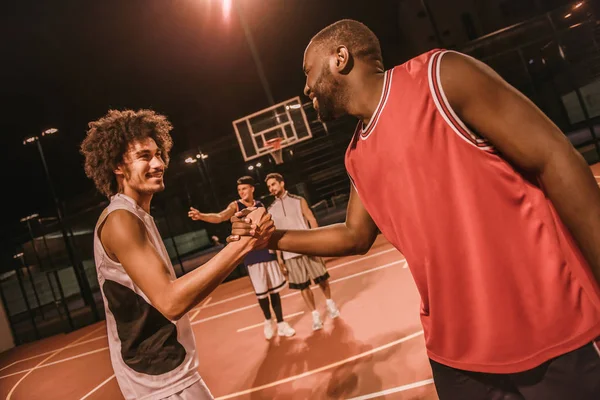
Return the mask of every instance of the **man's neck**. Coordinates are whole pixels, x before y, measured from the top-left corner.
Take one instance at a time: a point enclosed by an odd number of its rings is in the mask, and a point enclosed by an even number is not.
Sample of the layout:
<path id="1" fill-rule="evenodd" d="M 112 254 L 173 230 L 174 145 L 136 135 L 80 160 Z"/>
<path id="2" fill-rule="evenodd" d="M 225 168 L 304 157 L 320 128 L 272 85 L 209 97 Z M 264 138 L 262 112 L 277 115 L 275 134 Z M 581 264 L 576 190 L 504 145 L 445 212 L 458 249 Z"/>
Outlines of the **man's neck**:
<path id="1" fill-rule="evenodd" d="M 363 79 L 350 94 L 350 98 L 354 100 L 348 107 L 349 114 L 354 116 L 362 121 L 364 126 L 368 125 L 368 124 L 375 113 L 381 99 L 384 88 L 385 72 L 383 71 L 368 76 Z"/>
<path id="2" fill-rule="evenodd" d="M 122 193 L 123 194 L 129 197 L 141 208 L 147 213 L 150 214 L 150 205 L 153 195 L 154 194 L 143 194 L 138 192 L 125 189 Z"/>
<path id="3" fill-rule="evenodd" d="M 255 200 L 253 198 L 251 199 L 247 201 L 246 201 L 242 199 L 239 200 L 245 205 L 248 206 L 253 206 L 255 204 Z"/>
<path id="4" fill-rule="evenodd" d="M 287 191 L 283 191 L 275 197 L 279 198 L 277 199 L 282 199 L 287 193 Z"/>

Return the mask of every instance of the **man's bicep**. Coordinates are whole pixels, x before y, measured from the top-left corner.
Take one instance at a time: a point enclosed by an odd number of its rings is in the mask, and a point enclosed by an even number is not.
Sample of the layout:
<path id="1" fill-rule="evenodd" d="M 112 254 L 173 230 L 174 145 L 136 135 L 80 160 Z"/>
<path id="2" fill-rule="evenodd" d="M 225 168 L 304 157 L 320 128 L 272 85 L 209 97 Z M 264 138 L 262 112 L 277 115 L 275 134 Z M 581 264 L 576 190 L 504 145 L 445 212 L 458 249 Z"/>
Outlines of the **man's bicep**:
<path id="1" fill-rule="evenodd" d="M 449 51 L 442 58 L 440 76 L 443 89 L 453 109 L 467 126 L 486 139 L 504 156 L 518 167 L 529 170 L 540 170 L 553 152 L 568 149 L 570 143 L 555 124 L 529 99 L 505 81 L 490 67 L 470 57 Z"/>
<path id="2" fill-rule="evenodd" d="M 353 184 L 351 188 L 347 210 L 346 225 L 357 241 L 368 243 L 369 247 L 373 242 L 377 234 L 377 227 L 370 215 L 364 206 Z"/>
<path id="3" fill-rule="evenodd" d="M 315 218 L 313 213 L 309 206 L 307 201 L 303 198 L 301 198 L 301 207 L 303 215 L 305 219 L 313 219 Z"/>
<path id="4" fill-rule="evenodd" d="M 224 222 L 229 220 L 234 216 L 237 211 L 237 207 L 234 201 L 228 205 L 228 207 L 224 210 L 219 213 Z"/>
<path id="5" fill-rule="evenodd" d="M 102 232 L 103 241 L 107 249 L 116 256 L 119 262 L 133 281 L 148 297 L 156 306 L 160 306 L 161 296 L 164 292 L 164 288 L 169 284 L 171 280 L 164 262 L 150 241 L 145 228 L 141 220 L 127 211 L 115 211 L 109 216 Z"/>

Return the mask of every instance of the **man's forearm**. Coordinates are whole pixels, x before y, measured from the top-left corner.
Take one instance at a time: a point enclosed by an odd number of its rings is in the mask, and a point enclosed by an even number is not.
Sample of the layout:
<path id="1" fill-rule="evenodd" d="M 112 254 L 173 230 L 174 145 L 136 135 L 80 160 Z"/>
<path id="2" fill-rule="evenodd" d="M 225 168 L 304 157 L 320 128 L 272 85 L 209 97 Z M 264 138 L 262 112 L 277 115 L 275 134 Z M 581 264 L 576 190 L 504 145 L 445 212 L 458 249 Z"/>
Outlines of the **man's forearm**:
<path id="1" fill-rule="evenodd" d="M 169 318 L 175 320 L 181 317 L 210 294 L 232 271 L 241 261 L 251 249 L 249 243 L 251 239 L 247 238 L 243 238 L 238 242 L 229 244 L 222 250 L 206 263 L 198 267 L 193 271 L 171 282 L 165 294 L 168 298 L 167 304 L 169 304 Z"/>
<path id="2" fill-rule="evenodd" d="M 366 252 L 371 244 L 363 243 L 359 243 L 344 223 L 340 223 L 324 227 L 307 230 L 276 230 L 269 243 L 269 248 L 284 251 L 315 256 L 340 256 L 357 254 Z"/>
<path id="3" fill-rule="evenodd" d="M 206 213 L 200 213 L 199 217 L 202 221 L 210 223 L 215 224 L 221 223 L 227 220 L 227 218 L 224 218 L 222 215 L 214 213 L 204 214 Z"/>
<path id="4" fill-rule="evenodd" d="M 556 155 L 545 165 L 540 178 L 545 190 L 562 220 L 571 233 L 590 266 L 598 284 L 600 284 L 600 190 L 588 166 L 581 156 L 573 149 L 571 155 Z"/>

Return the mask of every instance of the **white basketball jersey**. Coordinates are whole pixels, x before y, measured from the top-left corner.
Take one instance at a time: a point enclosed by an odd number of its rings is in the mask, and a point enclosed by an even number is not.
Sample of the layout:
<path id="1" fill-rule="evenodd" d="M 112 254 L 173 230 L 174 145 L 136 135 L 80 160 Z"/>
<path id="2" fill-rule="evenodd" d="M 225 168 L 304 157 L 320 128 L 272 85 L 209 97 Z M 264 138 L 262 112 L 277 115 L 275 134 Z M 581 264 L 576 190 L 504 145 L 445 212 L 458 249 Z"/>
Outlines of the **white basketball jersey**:
<path id="1" fill-rule="evenodd" d="M 301 202 L 302 197 L 290 194 L 286 191 L 281 198 L 276 198 L 275 200 L 268 209 L 276 228 L 284 230 L 305 230 L 310 228 L 302 212 Z M 300 254 L 283 251 L 282 253 L 284 261 L 285 260 L 301 256 Z"/>
<path id="2" fill-rule="evenodd" d="M 119 209 L 127 210 L 138 217 L 145 225 L 149 238 L 169 269 L 172 279 L 176 279 L 172 264 L 152 216 L 139 207 L 132 198 L 122 194 L 117 194 L 111 198 L 111 202 L 99 217 L 94 234 L 94 255 L 98 278 L 105 306 L 108 338 L 112 366 L 123 396 L 127 399 L 142 399 L 149 400 L 160 399 L 181 391 L 200 379 L 194 334 L 187 315 L 176 321 L 170 321 L 155 308 L 147 297 L 128 275 L 121 264 L 115 262 L 107 255 L 99 238 L 98 231 L 110 213 Z"/>

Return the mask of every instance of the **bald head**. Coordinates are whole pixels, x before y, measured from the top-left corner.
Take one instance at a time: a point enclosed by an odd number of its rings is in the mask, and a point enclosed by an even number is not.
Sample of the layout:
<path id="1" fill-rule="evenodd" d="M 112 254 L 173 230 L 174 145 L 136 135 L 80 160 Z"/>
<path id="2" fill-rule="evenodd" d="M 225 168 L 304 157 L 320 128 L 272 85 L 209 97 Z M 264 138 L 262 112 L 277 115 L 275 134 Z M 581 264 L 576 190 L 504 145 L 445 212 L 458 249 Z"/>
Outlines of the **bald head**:
<path id="1" fill-rule="evenodd" d="M 312 101 L 319 119 L 323 122 L 329 121 L 348 114 L 357 115 L 357 109 L 353 103 L 361 103 L 356 99 L 365 95 L 365 88 L 374 87 L 371 83 L 383 78 L 383 65 L 379 41 L 373 32 L 363 24 L 357 21 L 345 19 L 328 26 L 315 35 L 307 47 L 304 56 L 303 67 L 306 78 L 304 92 Z"/>
<path id="2" fill-rule="evenodd" d="M 380 45 L 379 41 L 375 34 L 365 25 L 360 22 L 349 19 L 344 19 L 327 26 L 315 35 L 307 47 L 307 52 L 309 48 L 317 48 L 324 51 L 327 54 L 333 54 L 338 46 L 345 46 L 352 57 L 363 61 L 367 61 L 383 63 Z"/>

